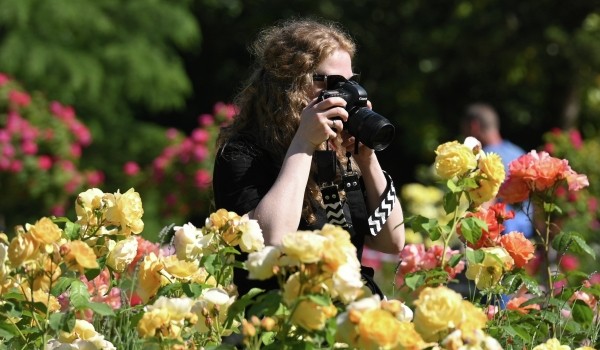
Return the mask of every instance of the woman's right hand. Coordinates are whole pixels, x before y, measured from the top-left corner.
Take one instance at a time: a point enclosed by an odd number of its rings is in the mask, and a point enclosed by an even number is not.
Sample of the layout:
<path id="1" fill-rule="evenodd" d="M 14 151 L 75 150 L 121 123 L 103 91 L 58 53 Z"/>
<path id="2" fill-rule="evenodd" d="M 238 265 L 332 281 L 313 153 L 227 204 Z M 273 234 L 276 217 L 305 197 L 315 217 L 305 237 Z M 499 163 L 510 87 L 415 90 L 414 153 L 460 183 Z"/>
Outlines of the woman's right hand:
<path id="1" fill-rule="evenodd" d="M 317 97 L 309 103 L 306 108 L 302 111 L 301 116 L 300 124 L 295 136 L 300 141 L 302 141 L 316 149 L 322 143 L 331 138 L 335 138 L 343 130 L 343 122 L 346 122 L 348 118 L 348 112 L 345 110 L 346 102 L 343 98 L 337 97 L 332 97 L 319 101 Z"/>

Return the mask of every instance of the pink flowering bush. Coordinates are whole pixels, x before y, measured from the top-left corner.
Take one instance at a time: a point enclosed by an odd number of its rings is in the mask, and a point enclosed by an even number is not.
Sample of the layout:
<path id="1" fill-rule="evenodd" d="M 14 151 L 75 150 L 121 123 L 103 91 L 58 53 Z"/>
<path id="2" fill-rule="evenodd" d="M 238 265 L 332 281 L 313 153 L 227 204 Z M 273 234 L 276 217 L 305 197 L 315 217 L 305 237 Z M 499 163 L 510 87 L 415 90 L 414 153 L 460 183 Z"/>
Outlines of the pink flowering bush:
<path id="1" fill-rule="evenodd" d="M 554 225 L 559 225 L 563 230 L 579 232 L 590 244 L 596 245 L 600 244 L 597 233 L 600 228 L 600 184 L 600 163 L 594 160 L 600 159 L 600 143 L 597 138 L 591 138 L 585 139 L 578 130 L 563 131 L 555 129 L 544 135 L 545 144 L 543 149 L 554 157 L 566 158 L 573 167 L 587 174 L 590 186 L 577 192 L 567 191 L 563 186 L 556 189 L 557 204 L 561 211 L 555 213 Z M 599 267 L 588 261 L 581 266 L 590 272 Z"/>
<path id="2" fill-rule="evenodd" d="M 48 101 L 43 94 L 37 92 L 31 93 L 25 91 L 19 83 L 5 74 L 0 73 L 0 180 L 2 197 L 12 199 L 0 201 L 0 225 L 12 226 L 41 212 L 64 216 L 67 205 L 82 188 L 88 186 L 97 186 L 103 182 L 103 175 L 100 171 L 80 169 L 79 164 L 83 149 L 91 143 L 91 135 L 87 127 L 78 119 L 75 111 L 72 107 L 63 105 L 56 101 Z M 4 214 L 8 222 L 1 222 Z"/>
<path id="3" fill-rule="evenodd" d="M 129 185 L 139 188 L 141 192 L 157 191 L 160 202 L 157 215 L 167 220 L 174 221 L 202 218 L 208 215 L 211 209 L 212 168 L 215 151 L 215 143 L 220 127 L 227 124 L 233 117 L 235 113 L 233 105 L 216 103 L 212 114 L 201 114 L 198 118 L 198 125 L 187 135 L 177 129 L 171 128 L 165 131 L 167 146 L 154 159 L 151 164 L 140 164 L 133 160 L 123 164 L 123 172 L 128 181 Z"/>

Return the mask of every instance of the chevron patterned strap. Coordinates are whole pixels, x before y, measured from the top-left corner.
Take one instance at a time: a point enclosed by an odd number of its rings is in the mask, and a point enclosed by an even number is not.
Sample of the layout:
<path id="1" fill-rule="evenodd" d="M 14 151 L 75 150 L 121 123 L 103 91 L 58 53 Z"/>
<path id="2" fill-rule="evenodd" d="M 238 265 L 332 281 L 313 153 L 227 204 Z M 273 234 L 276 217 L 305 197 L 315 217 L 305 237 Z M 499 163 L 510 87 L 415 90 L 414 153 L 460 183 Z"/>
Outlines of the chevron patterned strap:
<path id="1" fill-rule="evenodd" d="M 321 187 L 321 191 L 326 212 L 327 220 L 329 223 L 340 226 L 345 227 L 348 225 L 343 212 L 343 207 L 339 197 L 339 193 L 336 185 Z"/>
<path id="2" fill-rule="evenodd" d="M 386 196 L 384 198 L 377 209 L 375 211 L 368 219 L 368 223 L 371 235 L 376 236 L 381 230 L 393 210 L 396 198 L 396 193 L 393 182 L 391 176 L 384 171 L 384 174 L 387 180 Z"/>

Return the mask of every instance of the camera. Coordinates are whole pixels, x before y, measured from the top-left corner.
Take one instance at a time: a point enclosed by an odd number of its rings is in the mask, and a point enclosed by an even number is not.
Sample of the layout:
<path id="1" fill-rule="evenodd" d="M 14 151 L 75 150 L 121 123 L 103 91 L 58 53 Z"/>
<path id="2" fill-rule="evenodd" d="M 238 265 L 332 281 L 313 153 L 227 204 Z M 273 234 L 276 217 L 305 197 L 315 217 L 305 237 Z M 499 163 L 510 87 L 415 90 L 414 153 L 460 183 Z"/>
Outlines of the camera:
<path id="1" fill-rule="evenodd" d="M 351 135 L 355 137 L 356 141 L 362 143 L 368 147 L 377 151 L 383 150 L 389 146 L 394 137 L 395 129 L 388 119 L 373 111 L 367 107 L 367 91 L 355 81 L 349 80 L 338 84 L 335 89 L 321 91 L 318 101 L 333 97 L 342 97 L 347 103 L 345 108 L 349 114 L 348 120 L 343 125 L 345 130 Z"/>

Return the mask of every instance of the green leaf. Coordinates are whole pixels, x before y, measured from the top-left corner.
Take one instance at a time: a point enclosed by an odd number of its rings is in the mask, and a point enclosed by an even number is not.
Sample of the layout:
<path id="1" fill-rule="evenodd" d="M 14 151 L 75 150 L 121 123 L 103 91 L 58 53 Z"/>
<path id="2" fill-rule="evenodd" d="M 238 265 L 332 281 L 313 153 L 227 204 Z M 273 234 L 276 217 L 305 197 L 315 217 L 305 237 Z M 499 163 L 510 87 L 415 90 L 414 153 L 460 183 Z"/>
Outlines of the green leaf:
<path id="1" fill-rule="evenodd" d="M 543 293 L 540 287 L 540 284 L 535 279 L 524 272 L 520 273 L 520 277 L 523 283 L 529 291 L 531 293 L 538 296 L 542 294 Z"/>
<path id="2" fill-rule="evenodd" d="M 305 296 L 312 301 L 318 305 L 323 306 L 327 306 L 331 305 L 331 300 L 329 296 L 320 294 L 310 294 Z"/>
<path id="3" fill-rule="evenodd" d="M 411 221 L 411 227 L 413 231 L 428 235 L 431 240 L 438 240 L 440 237 L 439 224 L 437 219 L 430 219 L 420 215 L 416 215 Z"/>
<path id="4" fill-rule="evenodd" d="M 424 284 L 425 280 L 425 273 L 422 271 L 418 271 L 416 272 L 407 274 L 404 278 L 404 282 L 411 290 L 415 290 Z"/>
<path id="5" fill-rule="evenodd" d="M 459 203 L 457 194 L 452 192 L 449 192 L 444 195 L 443 200 L 443 206 L 446 213 L 450 213 L 454 212 Z"/>
<path id="6" fill-rule="evenodd" d="M 467 249 L 466 252 L 466 257 L 468 262 L 472 264 L 477 264 L 483 262 L 486 253 L 481 250 Z"/>
<path id="7" fill-rule="evenodd" d="M 228 309 L 227 318 L 225 325 L 226 327 L 230 327 L 232 323 L 238 315 L 243 314 L 244 310 L 252 303 L 254 302 L 254 298 L 264 292 L 264 290 L 256 288 L 252 288 L 250 291 L 232 303 Z"/>
<path id="8" fill-rule="evenodd" d="M 0 339 L 4 339 L 4 340 L 8 341 L 19 334 L 19 330 L 11 323 L 0 322 Z"/>
<path id="9" fill-rule="evenodd" d="M 200 266 L 204 267 L 207 272 L 211 275 L 215 275 L 217 271 L 218 266 L 215 266 L 215 260 L 217 259 L 217 255 L 215 254 L 208 254 L 210 255 L 205 255 L 201 258 L 200 265 Z"/>
<path id="10" fill-rule="evenodd" d="M 460 227 L 462 236 L 469 242 L 474 244 L 481 238 L 483 230 L 488 230 L 486 222 L 478 218 L 474 217 L 465 217 L 460 222 Z"/>
<path id="11" fill-rule="evenodd" d="M 507 325 L 505 326 L 505 330 L 511 335 L 515 337 L 517 337 L 517 336 L 527 342 L 531 341 L 531 336 L 527 331 L 527 330 L 520 326 L 515 324 L 511 325 Z"/>
<path id="12" fill-rule="evenodd" d="M 560 253 L 565 253 L 568 251 L 578 254 L 587 254 L 595 259 L 595 253 L 593 249 L 586 243 L 579 233 L 573 232 L 564 232 L 559 234 L 553 239 L 552 243 L 552 247 Z"/>
<path id="13" fill-rule="evenodd" d="M 156 297 L 157 298 L 161 296 L 166 296 L 173 292 L 178 290 L 183 287 L 181 282 L 173 282 L 161 287 L 158 291 Z"/>
<path id="14" fill-rule="evenodd" d="M 113 316 L 115 315 L 113 310 L 108 304 L 96 302 L 90 302 L 87 307 L 99 315 L 104 316 Z"/>
<path id="15" fill-rule="evenodd" d="M 267 345 L 271 344 L 274 342 L 276 334 L 275 332 L 262 332 L 261 336 L 261 340 L 262 344 Z"/>
<path id="16" fill-rule="evenodd" d="M 201 285 L 197 283 L 185 283 L 183 284 L 182 285 L 182 289 L 183 291 L 186 295 L 187 296 L 191 298 L 195 298 L 201 295 L 203 289 L 202 285 Z"/>
<path id="17" fill-rule="evenodd" d="M 593 320 L 594 314 L 593 310 L 586 304 L 580 300 L 575 300 L 572 306 L 572 315 L 574 320 L 579 323 L 585 326 L 590 326 Z"/>
<path id="18" fill-rule="evenodd" d="M 460 254 L 455 254 L 449 259 L 448 264 L 451 267 L 456 267 L 457 265 L 461 260 L 463 256 L 463 254 L 459 253 Z"/>
<path id="19" fill-rule="evenodd" d="M 52 295 L 57 297 L 69 288 L 73 282 L 79 280 L 74 278 L 61 276 L 56 282 L 52 285 L 51 292 Z"/>
<path id="20" fill-rule="evenodd" d="M 71 332 L 75 326 L 76 320 L 75 315 L 71 312 L 67 312 L 65 313 L 52 313 L 49 318 L 49 324 L 52 330 L 58 331 Z"/>
<path id="21" fill-rule="evenodd" d="M 575 244 L 572 248 L 574 252 L 578 253 L 582 252 L 586 253 L 590 256 L 595 259 L 596 258 L 594 250 L 587 244 L 583 238 L 578 235 L 573 235 L 572 238 Z"/>
<path id="22" fill-rule="evenodd" d="M 90 302 L 90 295 L 88 291 L 87 287 L 82 281 L 78 280 L 73 280 L 70 289 L 70 299 L 71 305 L 77 309 L 87 308 Z"/>
<path id="23" fill-rule="evenodd" d="M 66 221 L 64 231 L 65 234 L 69 240 L 74 240 L 79 239 L 81 226 L 78 224 L 74 223 L 70 221 Z"/>
<path id="24" fill-rule="evenodd" d="M 255 303 L 248 309 L 248 314 L 253 315 L 257 315 L 272 316 L 277 312 L 280 307 L 282 302 L 282 297 L 278 290 L 274 290 L 258 296 Z"/>
<path id="25" fill-rule="evenodd" d="M 462 191 L 462 188 L 458 186 L 457 185 L 453 180 L 449 179 L 446 183 L 446 185 L 451 192 L 453 193 L 457 193 Z"/>

